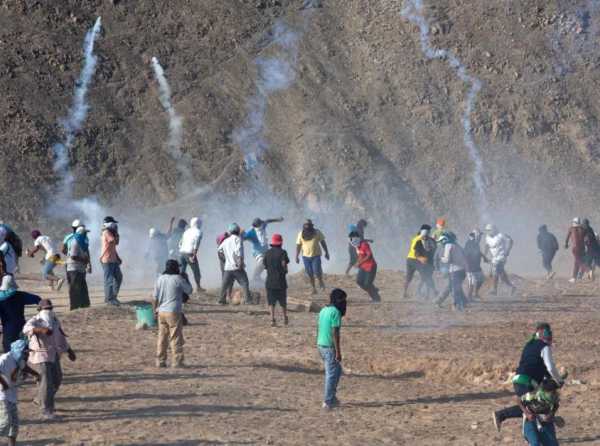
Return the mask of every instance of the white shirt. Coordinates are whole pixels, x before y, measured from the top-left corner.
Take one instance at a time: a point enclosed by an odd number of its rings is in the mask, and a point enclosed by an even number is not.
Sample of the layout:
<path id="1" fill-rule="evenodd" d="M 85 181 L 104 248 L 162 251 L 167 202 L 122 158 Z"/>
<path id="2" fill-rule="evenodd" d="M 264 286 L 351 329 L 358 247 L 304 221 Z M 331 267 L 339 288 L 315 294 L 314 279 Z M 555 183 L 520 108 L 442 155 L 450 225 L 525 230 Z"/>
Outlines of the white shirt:
<path id="1" fill-rule="evenodd" d="M 242 269 L 241 266 L 243 262 L 244 258 L 243 244 L 240 236 L 233 234 L 222 242 L 218 249 L 218 251 L 224 255 L 225 260 L 224 271 L 233 271 Z"/>
<path id="2" fill-rule="evenodd" d="M 494 264 L 505 262 L 507 259 L 508 250 L 510 242 L 510 238 L 502 233 L 499 233 L 494 236 L 486 235 L 486 243 L 489 249 L 491 257 L 491 262 Z"/>
<path id="3" fill-rule="evenodd" d="M 15 274 L 17 267 L 17 258 L 16 253 L 12 246 L 7 242 L 5 242 L 0 245 L 0 251 L 4 254 L 4 258 L 6 265 L 6 272 L 10 274 Z"/>
<path id="4" fill-rule="evenodd" d="M 18 365 L 10 353 L 7 353 L 0 356 L 0 374 L 5 381 L 8 385 L 8 389 L 4 391 L 0 385 L 0 401 L 7 401 L 16 404 L 17 402 L 17 390 L 16 381 L 11 381 L 11 376 L 14 371 Z"/>
<path id="5" fill-rule="evenodd" d="M 546 346 L 541 350 L 541 355 L 547 370 L 555 382 L 562 383 L 562 378 L 556 367 L 550 346 Z"/>
<path id="6" fill-rule="evenodd" d="M 50 260 L 55 256 L 57 252 L 53 242 L 48 236 L 40 235 L 34 242 L 34 247 L 41 247 L 45 250 L 46 254 L 45 259 Z"/>
<path id="7" fill-rule="evenodd" d="M 179 250 L 181 254 L 191 255 L 196 253 L 200 245 L 203 236 L 202 232 L 199 228 L 195 227 L 189 227 L 183 234 L 179 246 Z"/>

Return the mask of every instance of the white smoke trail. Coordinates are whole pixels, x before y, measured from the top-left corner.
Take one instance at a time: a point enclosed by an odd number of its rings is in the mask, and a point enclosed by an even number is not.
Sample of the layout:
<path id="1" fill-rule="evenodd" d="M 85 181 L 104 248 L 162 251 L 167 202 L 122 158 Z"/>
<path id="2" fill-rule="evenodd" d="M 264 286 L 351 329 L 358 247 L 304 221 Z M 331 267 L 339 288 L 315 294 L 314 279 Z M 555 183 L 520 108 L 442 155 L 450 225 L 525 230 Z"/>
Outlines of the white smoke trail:
<path id="1" fill-rule="evenodd" d="M 76 135 L 80 130 L 86 118 L 89 107 L 86 101 L 86 97 L 90 82 L 95 72 L 97 63 L 97 58 L 94 54 L 94 43 L 101 30 L 101 19 L 99 16 L 94 25 L 87 33 L 84 40 L 84 65 L 79 78 L 75 86 L 73 102 L 67 117 L 60 122 L 65 134 L 63 141 L 54 145 L 53 150 L 55 155 L 54 170 L 61 178 L 62 183 L 61 187 L 60 196 L 66 199 L 72 195 L 72 190 L 73 176 L 69 169 L 69 154 L 68 152 L 72 145 Z"/>
<path id="2" fill-rule="evenodd" d="M 267 146 L 264 136 L 265 117 L 267 108 L 268 99 L 271 94 L 286 89 L 294 82 L 296 75 L 294 68 L 297 61 L 299 35 L 287 27 L 282 21 L 275 23 L 270 40 L 271 44 L 278 46 L 281 52 L 277 57 L 257 58 L 255 62 L 258 69 L 257 91 L 254 96 L 249 99 L 248 106 L 248 114 L 244 125 L 233 132 L 233 141 L 238 144 L 244 154 L 245 166 L 248 171 L 255 169 L 260 161 L 261 157 Z"/>
<path id="3" fill-rule="evenodd" d="M 152 65 L 156 79 L 159 85 L 159 99 L 164 109 L 167 113 L 169 118 L 169 135 L 167 147 L 171 155 L 176 162 L 176 166 L 179 171 L 184 177 L 184 184 L 192 179 L 190 164 L 191 160 L 182 153 L 181 149 L 183 138 L 183 120 L 177 113 L 172 103 L 170 86 L 166 78 L 163 68 L 156 57 L 152 57 Z"/>
<path id="4" fill-rule="evenodd" d="M 423 14 L 423 0 L 406 0 L 401 13 L 403 17 L 418 26 L 420 30 L 420 40 L 423 53 L 429 59 L 445 60 L 456 72 L 459 78 L 470 87 L 466 99 L 466 104 L 462 119 L 464 132 L 463 138 L 471 159 L 474 164 L 473 179 L 477 194 L 480 218 L 487 220 L 488 202 L 484 182 L 484 171 L 479 149 L 474 141 L 471 117 L 478 94 L 482 87 L 481 81 L 468 73 L 466 68 L 454 54 L 446 49 L 438 49 L 431 46 L 429 35 L 429 25 Z"/>

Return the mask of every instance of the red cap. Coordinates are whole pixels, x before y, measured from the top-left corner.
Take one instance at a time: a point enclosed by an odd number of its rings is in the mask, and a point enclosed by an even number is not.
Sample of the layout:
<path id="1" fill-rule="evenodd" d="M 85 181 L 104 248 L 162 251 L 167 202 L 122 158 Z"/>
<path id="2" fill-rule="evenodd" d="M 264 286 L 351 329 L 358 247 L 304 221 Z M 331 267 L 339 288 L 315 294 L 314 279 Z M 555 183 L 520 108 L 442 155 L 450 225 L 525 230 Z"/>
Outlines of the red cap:
<path id="1" fill-rule="evenodd" d="M 283 237 L 279 234 L 273 234 L 272 236 L 271 243 L 269 243 L 273 246 L 281 246 L 283 243 Z"/>

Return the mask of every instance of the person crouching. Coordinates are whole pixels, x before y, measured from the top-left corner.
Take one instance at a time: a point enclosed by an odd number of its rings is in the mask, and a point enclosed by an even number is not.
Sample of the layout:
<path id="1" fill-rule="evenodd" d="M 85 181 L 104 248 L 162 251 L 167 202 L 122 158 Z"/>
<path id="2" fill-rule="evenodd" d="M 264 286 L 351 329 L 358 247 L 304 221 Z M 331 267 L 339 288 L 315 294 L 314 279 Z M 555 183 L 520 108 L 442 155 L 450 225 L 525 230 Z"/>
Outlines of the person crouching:
<path id="1" fill-rule="evenodd" d="M 76 355 L 69 345 L 60 323 L 53 310 L 52 302 L 48 299 L 42 299 L 38 306 L 38 314 L 33 317 L 25 324 L 23 332 L 29 339 L 29 347 L 30 351 L 29 362 L 39 370 L 40 380 L 39 379 L 38 398 L 33 402 L 41 405 L 44 418 L 53 420 L 55 408 L 55 396 L 62 382 L 62 372 L 60 357 L 65 351 L 72 362 L 76 359 Z"/>
<path id="2" fill-rule="evenodd" d="M 184 357 L 183 348 L 184 344 L 183 329 L 184 322 L 183 311 L 183 304 L 193 292 L 193 288 L 186 274 L 181 272 L 179 263 L 172 259 L 167 261 L 164 273 L 157 279 L 154 291 L 154 306 L 157 316 L 159 328 L 157 346 L 157 367 L 166 367 L 168 343 L 170 343 L 172 355 L 172 367 L 177 368 L 184 366 Z"/>

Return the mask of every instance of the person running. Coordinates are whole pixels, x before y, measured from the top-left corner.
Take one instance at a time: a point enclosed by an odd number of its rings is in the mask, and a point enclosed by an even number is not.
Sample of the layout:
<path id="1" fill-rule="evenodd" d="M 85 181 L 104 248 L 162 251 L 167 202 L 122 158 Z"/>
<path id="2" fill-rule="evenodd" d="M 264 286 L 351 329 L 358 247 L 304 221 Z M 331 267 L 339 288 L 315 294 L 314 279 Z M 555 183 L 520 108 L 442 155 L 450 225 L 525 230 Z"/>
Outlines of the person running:
<path id="1" fill-rule="evenodd" d="M 18 394 L 19 378 L 21 374 L 28 374 L 39 380 L 39 374 L 27 365 L 29 354 L 28 343 L 22 339 L 18 339 L 11 344 L 9 350 L 0 357 L 0 436 L 7 437 L 9 446 L 15 446 L 20 424 L 19 420 L 17 403 L 18 401 Z"/>
<path id="2" fill-rule="evenodd" d="M 468 292 L 468 300 L 480 299 L 479 291 L 484 283 L 485 279 L 481 266 L 482 259 L 485 263 L 489 263 L 489 260 L 481 253 L 480 243 L 482 236 L 481 232 L 476 229 L 469 233 L 467 241 L 464 247 L 464 251 L 466 259 L 466 268 Z"/>
<path id="3" fill-rule="evenodd" d="M 12 343 L 19 339 L 23 328 L 25 324 L 25 306 L 32 305 L 37 305 L 41 300 L 39 296 L 26 292 L 20 291 L 13 275 L 7 273 L 5 264 L 2 253 L 0 253 L 0 321 L 2 325 L 2 343 L 4 352 L 8 352 Z"/>
<path id="4" fill-rule="evenodd" d="M 53 290 L 60 291 L 65 279 L 59 277 L 54 274 L 54 269 L 60 260 L 60 256 L 51 238 L 42 234 L 38 229 L 31 231 L 31 235 L 34 241 L 33 249 L 27 249 L 26 252 L 30 258 L 34 258 L 36 254 L 40 250 L 44 252 L 45 257 L 42 269 L 42 278 L 49 282 L 50 289 Z"/>
<path id="5" fill-rule="evenodd" d="M 355 232 L 358 233 L 361 240 L 365 240 L 369 243 L 373 243 L 373 240 L 366 240 L 365 237 L 365 230 L 369 223 L 364 219 L 360 219 L 356 224 L 352 224 L 348 225 L 348 234 Z M 357 254 L 356 249 L 349 241 L 348 246 L 349 260 L 345 274 L 349 276 L 351 269 L 355 266 L 357 259 Z"/>
<path id="6" fill-rule="evenodd" d="M 534 391 L 536 386 L 546 378 L 553 379 L 559 386 L 563 386 L 563 378 L 558 371 L 553 358 L 552 351 L 553 334 L 550 325 L 545 322 L 541 322 L 536 325 L 534 334 L 527 343 L 522 352 L 520 362 L 516 370 L 516 374 L 512 380 L 515 393 L 517 397 L 517 405 L 512 406 L 493 412 L 493 421 L 497 430 L 500 431 L 502 423 L 508 419 L 513 418 L 522 418 L 523 414 L 527 420 L 533 421 L 535 417 L 523 402 L 521 397 L 530 392 Z"/>
<path id="7" fill-rule="evenodd" d="M 505 266 L 511 251 L 514 243 L 511 237 L 498 231 L 497 227 L 491 223 L 486 226 L 486 250 L 485 255 L 489 260 L 492 266 L 493 284 L 492 296 L 496 296 L 498 291 L 498 286 L 500 280 L 511 289 L 510 295 L 513 296 L 516 292 L 516 287 L 511 283 L 505 270 Z"/>
<path id="8" fill-rule="evenodd" d="M 66 352 L 70 361 L 76 361 L 76 355 L 68 343 L 60 322 L 53 310 L 52 302 L 48 299 L 42 299 L 38 306 L 38 313 L 27 322 L 23 329 L 23 333 L 28 337 L 30 350 L 29 363 L 38 368 L 40 377 L 38 384 L 38 395 L 35 402 L 42 407 L 44 419 L 54 419 L 55 405 L 55 396 L 62 383 L 63 375 L 60 359 L 62 354 Z"/>
<path id="9" fill-rule="evenodd" d="M 542 257 L 542 265 L 546 272 L 546 279 L 552 279 L 555 275 L 552 264 L 556 254 L 559 249 L 559 245 L 556 237 L 548 231 L 547 225 L 540 225 L 537 240 L 537 245 Z"/>
<path id="10" fill-rule="evenodd" d="M 237 281 L 243 290 L 244 296 L 244 304 L 252 304 L 252 296 L 249 287 L 249 282 L 247 274 L 245 270 L 244 253 L 243 245 L 241 237 L 241 229 L 236 223 L 232 223 L 229 227 L 227 232 L 230 234 L 221 244 L 218 249 L 219 253 L 225 260 L 219 304 L 223 305 L 227 304 L 227 296 L 231 291 L 234 281 Z"/>
<path id="11" fill-rule="evenodd" d="M 582 227 L 584 231 L 584 236 L 585 254 L 584 259 L 588 269 L 590 281 L 594 279 L 594 271 L 600 256 L 600 243 L 599 243 L 594 229 L 591 227 L 589 219 L 586 218 L 582 220 Z"/>
<path id="12" fill-rule="evenodd" d="M 172 217 L 170 227 L 170 235 L 168 239 L 169 258 L 179 261 L 180 254 L 179 253 L 179 248 L 182 237 L 187 227 L 187 223 L 185 219 L 180 219 L 176 227 L 172 229 L 172 223 L 175 219 L 175 217 Z"/>
<path id="13" fill-rule="evenodd" d="M 190 220 L 190 227 L 186 229 L 181 238 L 179 248 L 179 261 L 182 272 L 187 272 L 188 265 L 190 266 L 193 273 L 194 279 L 196 286 L 196 293 L 204 292 L 206 290 L 201 287 L 201 273 L 197 255 L 203 236 L 202 229 L 201 231 L 202 223 L 201 219 L 195 217 Z"/>
<path id="14" fill-rule="evenodd" d="M 275 311 L 276 304 L 279 303 L 283 311 L 284 323 L 287 326 L 289 322 L 287 310 L 287 283 L 286 276 L 288 272 L 289 258 L 287 252 L 282 248 L 283 242 L 283 237 L 279 234 L 273 234 L 269 249 L 265 253 L 263 257 L 263 266 L 267 273 L 267 276 L 265 284 L 267 300 L 271 314 L 271 322 L 272 326 L 276 326 Z"/>
<path id="15" fill-rule="evenodd" d="M 317 294 L 315 283 L 315 278 L 318 279 L 321 290 L 325 290 L 325 284 L 323 278 L 322 264 L 321 260 L 322 252 L 324 252 L 325 259 L 330 260 L 329 251 L 324 236 L 321 231 L 315 228 L 312 220 L 307 219 L 303 225 L 302 231 L 298 234 L 296 244 L 296 263 L 300 263 L 300 253 L 302 255 L 305 272 L 309 278 L 312 289 L 312 294 Z"/>
<path id="16" fill-rule="evenodd" d="M 261 283 L 261 276 L 264 270 L 264 264 L 263 260 L 265 252 L 269 249 L 268 242 L 268 236 L 266 231 L 268 224 L 279 222 L 284 222 L 284 217 L 263 220 L 260 218 L 255 218 L 252 224 L 252 228 L 243 232 L 241 239 L 251 241 L 253 249 L 252 254 L 255 260 L 255 268 L 253 274 L 252 282 L 255 284 Z"/>
<path id="17" fill-rule="evenodd" d="M 380 302 L 381 298 L 379 294 L 379 290 L 374 284 L 377 272 L 377 264 L 375 260 L 370 246 L 368 242 L 362 238 L 359 232 L 353 232 L 349 234 L 350 244 L 355 248 L 357 255 L 357 259 L 355 265 L 358 269 L 358 272 L 356 280 L 357 285 L 362 289 L 367 292 L 372 302 Z"/>
<path id="18" fill-rule="evenodd" d="M 156 313 L 159 327 L 157 345 L 157 367 L 166 367 L 167 357 L 167 348 L 170 343 L 172 357 L 172 368 L 184 367 L 184 355 L 183 348 L 184 344 L 183 329 L 184 324 L 183 305 L 187 297 L 194 291 L 186 274 L 180 270 L 179 262 L 170 258 L 166 263 L 164 272 L 159 277 L 156 282 L 153 295 L 154 299 L 154 309 Z"/>
<path id="19" fill-rule="evenodd" d="M 570 283 L 574 283 L 589 270 L 585 262 L 585 231 L 581 224 L 580 217 L 576 217 L 572 220 L 572 224 L 568 232 L 565 243 L 565 249 L 568 249 L 571 242 L 572 247 L 572 252 L 574 259 L 574 264 L 572 278 L 568 280 Z"/>
<path id="20" fill-rule="evenodd" d="M 339 405 L 340 403 L 337 397 L 337 387 L 342 374 L 341 327 L 341 322 L 346 313 L 347 301 L 347 296 L 346 292 L 337 288 L 330 293 L 330 303 L 321 310 L 318 316 L 317 323 L 317 346 L 325 368 L 324 399 L 322 407 L 326 410 L 330 410 Z"/>
<path id="21" fill-rule="evenodd" d="M 107 216 L 104 220 L 101 236 L 102 248 L 100 259 L 104 273 L 104 285 L 105 303 L 109 305 L 119 306 L 120 302 L 118 296 L 123 280 L 123 276 L 121 270 L 122 261 L 117 252 L 117 248 L 120 238 L 118 231 L 117 221 L 112 216 Z"/>
<path id="22" fill-rule="evenodd" d="M 169 257 L 168 243 L 169 233 L 163 233 L 155 228 L 150 228 L 149 233 L 149 238 L 146 253 L 146 257 L 152 260 L 155 265 L 155 273 L 159 276 L 163 272 L 165 264 Z"/>
<path id="23" fill-rule="evenodd" d="M 442 245 L 443 249 L 440 259 L 441 263 L 447 266 L 449 277 L 449 281 L 454 303 L 454 308 L 458 311 L 463 311 L 466 305 L 463 284 L 466 277 L 467 260 L 462 248 L 457 242 L 455 234 L 451 232 L 447 232 L 441 235 L 439 240 Z M 435 302 L 440 308 L 445 298 L 441 297 Z"/>
<path id="24" fill-rule="evenodd" d="M 83 226 L 79 226 L 66 243 L 67 250 L 66 255 L 66 269 L 67 279 L 69 286 L 69 294 L 70 310 L 74 310 L 80 308 L 86 308 L 90 306 L 90 300 L 86 277 L 86 273 L 91 272 L 89 249 L 87 234 L 87 229 Z"/>
<path id="25" fill-rule="evenodd" d="M 403 297 L 408 299 L 408 289 L 414 277 L 414 273 L 418 271 L 421 277 L 421 281 L 427 288 L 427 295 L 431 291 L 436 295 L 437 293 L 433 279 L 434 260 L 436 249 L 436 245 L 430 235 L 431 226 L 425 224 L 421 226 L 418 234 L 412 239 L 406 262 L 406 277 L 404 287 L 404 292 Z"/>

